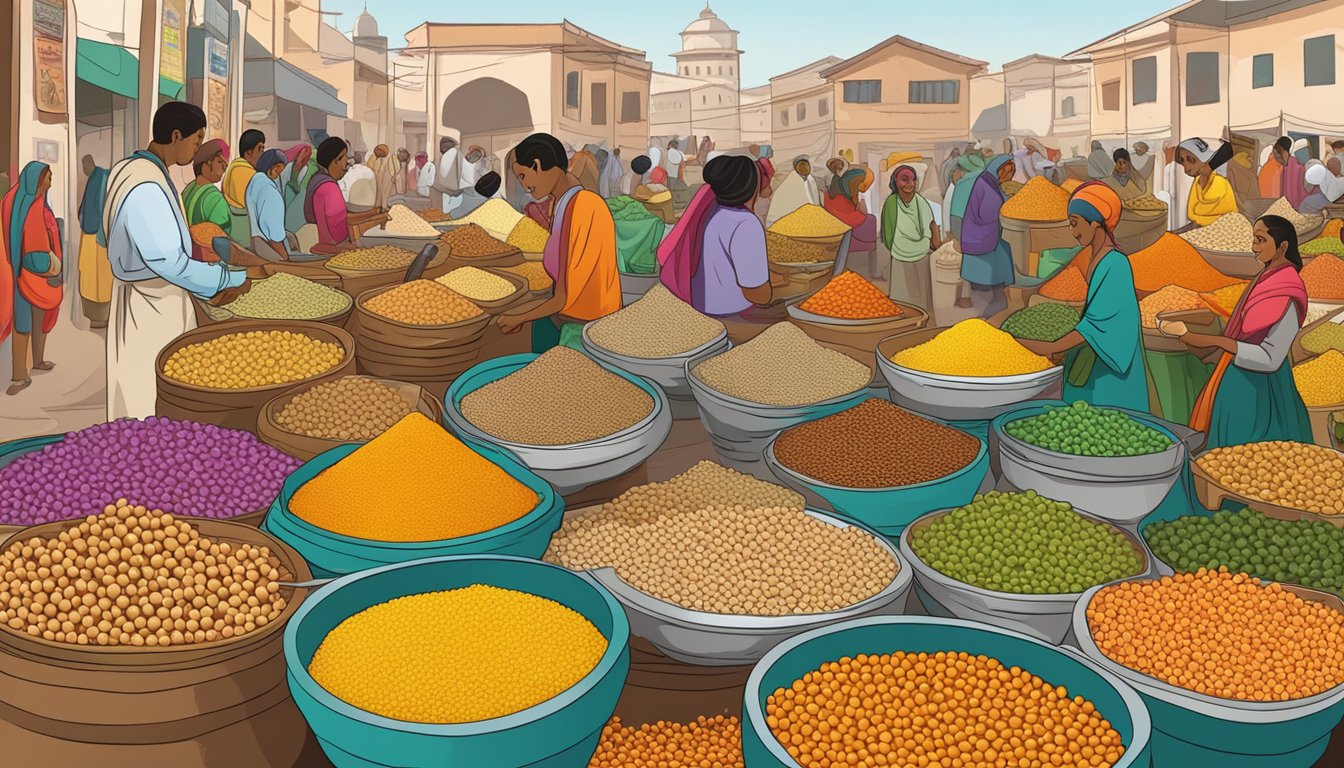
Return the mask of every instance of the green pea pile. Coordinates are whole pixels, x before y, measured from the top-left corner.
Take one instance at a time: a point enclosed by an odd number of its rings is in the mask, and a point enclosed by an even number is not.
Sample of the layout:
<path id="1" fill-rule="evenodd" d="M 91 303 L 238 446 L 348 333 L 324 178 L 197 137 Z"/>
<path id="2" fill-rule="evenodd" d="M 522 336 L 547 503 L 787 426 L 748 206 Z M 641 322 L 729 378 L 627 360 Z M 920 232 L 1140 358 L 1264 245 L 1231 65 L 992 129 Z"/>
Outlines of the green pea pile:
<path id="1" fill-rule="evenodd" d="M 1300 252 L 1305 255 L 1314 255 L 1329 254 L 1338 255 L 1344 252 L 1344 244 L 1339 237 L 1320 237 L 1301 245 Z"/>
<path id="2" fill-rule="evenodd" d="M 1155 556 L 1178 571 L 1195 571 L 1202 567 L 1212 569 L 1223 566 L 1234 572 L 1244 572 L 1259 578 L 1300 585 L 1344 596 L 1344 530 L 1325 521 L 1288 521 L 1269 518 L 1251 509 L 1243 508 L 1236 511 L 1221 510 L 1210 516 L 1188 516 L 1156 523 L 1145 531 L 1145 538 Z"/>
<path id="3" fill-rule="evenodd" d="M 1080 320 L 1080 313 L 1072 306 L 1052 302 L 1034 305 L 1015 312 L 1002 323 L 1001 330 L 1019 339 L 1053 342 L 1058 340 L 1073 330 Z"/>
<path id="4" fill-rule="evenodd" d="M 1143 557 L 1130 540 L 1116 529 L 1078 514 L 1069 504 L 1048 499 L 1033 492 L 1014 493 L 992 492 L 977 496 L 969 505 L 953 510 L 910 538 L 911 548 L 925 563 L 953 579 L 984 589 L 1013 594 L 1078 594 L 1093 586 L 1139 574 L 1146 569 Z"/>
<path id="5" fill-rule="evenodd" d="M 278 273 L 264 279 L 254 281 L 250 291 L 234 301 L 221 307 L 209 307 L 206 312 L 215 320 L 233 318 L 311 320 L 340 313 L 351 306 L 351 297 L 337 289 L 287 273 Z"/>
<path id="6" fill-rule="evenodd" d="M 1026 443 L 1058 453 L 1081 456 L 1110 457 L 1127 457 L 1158 453 L 1170 448 L 1174 442 L 1167 435 L 1121 412 L 1097 407 L 1083 401 L 1078 401 L 1069 406 L 1047 406 L 1041 414 L 1009 422 L 1005 427 L 1007 434 Z"/>

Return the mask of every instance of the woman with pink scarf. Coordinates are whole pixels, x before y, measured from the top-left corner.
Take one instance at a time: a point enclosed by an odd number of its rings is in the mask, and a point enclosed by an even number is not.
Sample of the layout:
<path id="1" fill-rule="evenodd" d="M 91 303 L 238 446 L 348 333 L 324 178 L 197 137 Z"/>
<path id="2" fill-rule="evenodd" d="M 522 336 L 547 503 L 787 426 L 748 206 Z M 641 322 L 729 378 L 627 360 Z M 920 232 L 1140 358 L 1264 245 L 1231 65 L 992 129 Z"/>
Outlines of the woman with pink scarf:
<path id="1" fill-rule="evenodd" d="M 1264 266 L 1234 309 L 1223 335 L 1189 333 L 1182 322 L 1165 324 L 1162 331 L 1176 336 L 1191 349 L 1222 351 L 1211 379 L 1196 402 L 1190 422 L 1191 428 L 1208 433 L 1207 449 L 1264 441 L 1312 442 L 1312 431 L 1305 405 L 1296 388 L 1288 353 L 1304 319 L 1308 300 L 1306 290 L 1298 273 L 1302 266 L 1294 225 L 1279 216 L 1266 216 L 1257 221 L 1254 231 L 1254 255 Z"/>

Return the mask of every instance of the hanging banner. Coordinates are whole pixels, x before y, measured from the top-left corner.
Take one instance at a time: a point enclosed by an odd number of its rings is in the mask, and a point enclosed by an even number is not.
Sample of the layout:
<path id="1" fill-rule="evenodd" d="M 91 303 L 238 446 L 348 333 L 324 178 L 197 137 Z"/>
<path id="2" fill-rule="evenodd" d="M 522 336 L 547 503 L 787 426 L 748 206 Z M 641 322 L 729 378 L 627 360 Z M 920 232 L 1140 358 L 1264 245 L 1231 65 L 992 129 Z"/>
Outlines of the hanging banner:
<path id="1" fill-rule="evenodd" d="M 227 134 L 228 109 L 228 89 L 227 85 L 228 65 L 228 48 L 226 44 L 212 37 L 207 37 L 206 56 L 205 110 L 207 117 L 208 136 L 223 136 Z"/>
<path id="2" fill-rule="evenodd" d="M 34 31 L 36 35 L 58 40 L 64 40 L 65 14 L 64 5 L 56 0 L 34 0 Z"/>
<path id="3" fill-rule="evenodd" d="M 163 5 L 159 79 L 181 86 L 185 85 L 186 78 L 184 49 L 185 31 L 185 0 L 164 0 Z"/>
<path id="4" fill-rule="evenodd" d="M 67 110 L 65 43 L 65 11 L 64 4 L 55 0 L 34 0 L 34 66 L 35 76 L 34 89 L 35 107 L 42 114 L 63 118 Z"/>

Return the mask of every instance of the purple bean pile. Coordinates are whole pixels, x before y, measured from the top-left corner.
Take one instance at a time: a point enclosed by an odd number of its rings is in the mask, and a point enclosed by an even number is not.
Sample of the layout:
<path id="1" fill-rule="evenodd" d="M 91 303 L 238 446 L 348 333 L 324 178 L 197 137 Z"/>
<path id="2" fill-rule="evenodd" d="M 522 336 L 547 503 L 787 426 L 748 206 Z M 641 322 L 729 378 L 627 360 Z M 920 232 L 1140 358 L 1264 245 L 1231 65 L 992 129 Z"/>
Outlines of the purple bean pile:
<path id="1" fill-rule="evenodd" d="M 102 513 L 105 507 L 123 498 L 134 504 L 180 516 L 226 519 L 266 509 L 276 498 L 286 477 L 302 462 L 262 442 L 250 433 L 192 422 L 152 417 L 144 420 L 119 420 L 67 434 L 63 440 L 22 457 L 0 470 L 0 524 L 26 526 Z"/>

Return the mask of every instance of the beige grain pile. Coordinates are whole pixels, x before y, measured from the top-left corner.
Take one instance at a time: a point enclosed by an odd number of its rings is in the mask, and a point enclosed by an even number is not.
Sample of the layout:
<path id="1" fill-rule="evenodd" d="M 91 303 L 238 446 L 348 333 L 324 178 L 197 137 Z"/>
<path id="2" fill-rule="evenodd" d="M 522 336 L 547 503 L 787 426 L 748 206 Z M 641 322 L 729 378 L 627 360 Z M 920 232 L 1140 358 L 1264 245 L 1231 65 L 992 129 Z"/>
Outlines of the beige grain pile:
<path id="1" fill-rule="evenodd" d="M 596 321 L 588 330 L 589 338 L 600 347 L 617 354 L 646 359 L 668 357 L 685 353 L 708 343 L 724 333 L 725 328 L 722 322 L 704 315 L 678 298 L 662 285 L 658 283 L 646 295 L 620 311 Z"/>
<path id="2" fill-rule="evenodd" d="M 774 325 L 752 340 L 698 364 L 691 373 L 710 388 L 728 395 L 761 404 L 779 406 L 796 406 L 819 402 L 853 393 L 867 386 L 873 377 L 868 367 L 841 353 L 821 346 L 793 324 L 782 322 Z"/>

